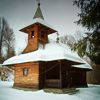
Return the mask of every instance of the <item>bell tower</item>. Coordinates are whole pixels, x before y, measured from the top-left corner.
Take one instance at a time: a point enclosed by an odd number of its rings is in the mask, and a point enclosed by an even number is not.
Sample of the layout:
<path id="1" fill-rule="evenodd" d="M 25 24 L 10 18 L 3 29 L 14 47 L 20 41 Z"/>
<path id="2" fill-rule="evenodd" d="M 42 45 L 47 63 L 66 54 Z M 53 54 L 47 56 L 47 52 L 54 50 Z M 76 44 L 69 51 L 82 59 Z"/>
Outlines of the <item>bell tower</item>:
<path id="1" fill-rule="evenodd" d="M 39 44 L 42 44 L 43 46 L 44 47 L 47 42 L 48 44 L 48 35 L 53 33 L 58 32 L 54 29 L 44 21 L 44 19 L 40 6 L 40 1 L 38 0 L 38 5 L 37 9 L 33 18 L 33 24 L 32 24 L 21 29 L 20 31 L 24 32 L 28 34 L 28 43 L 26 47 L 23 52 L 23 53 L 27 53 L 32 52 L 36 50 L 38 50 L 39 46 Z"/>

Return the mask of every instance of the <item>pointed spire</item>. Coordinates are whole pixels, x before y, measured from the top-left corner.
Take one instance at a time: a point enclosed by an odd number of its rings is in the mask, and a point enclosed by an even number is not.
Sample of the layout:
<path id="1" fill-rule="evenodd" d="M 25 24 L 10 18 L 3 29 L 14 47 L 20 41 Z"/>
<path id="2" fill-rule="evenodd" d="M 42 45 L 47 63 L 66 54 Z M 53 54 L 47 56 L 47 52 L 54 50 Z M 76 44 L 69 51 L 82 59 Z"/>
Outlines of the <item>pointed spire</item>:
<path id="1" fill-rule="evenodd" d="M 33 18 L 33 19 L 38 18 L 44 19 L 40 6 L 40 0 L 37 0 L 38 4 L 38 7 Z"/>

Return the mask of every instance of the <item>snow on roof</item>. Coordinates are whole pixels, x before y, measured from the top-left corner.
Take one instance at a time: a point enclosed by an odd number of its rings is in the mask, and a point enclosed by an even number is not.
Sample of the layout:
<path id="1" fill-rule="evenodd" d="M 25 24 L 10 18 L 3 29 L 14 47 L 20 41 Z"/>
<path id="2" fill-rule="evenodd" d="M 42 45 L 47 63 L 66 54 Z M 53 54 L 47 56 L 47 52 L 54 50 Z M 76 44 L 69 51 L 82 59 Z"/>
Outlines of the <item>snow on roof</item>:
<path id="1" fill-rule="evenodd" d="M 53 27 L 43 20 L 44 19 L 39 18 L 35 18 L 29 26 L 34 24 L 37 23 L 39 23 L 45 26 L 50 28 L 56 32 L 58 32 L 54 29 L 57 29 Z M 24 28 L 23 29 L 27 27 L 28 27 L 28 26 L 24 27 L 23 25 Z M 21 28 L 21 30 L 22 30 L 22 29 Z"/>
<path id="2" fill-rule="evenodd" d="M 61 43 L 51 42 L 52 43 L 48 43 L 45 45 L 45 49 L 42 48 L 41 45 L 40 45 L 38 50 L 33 52 L 28 53 L 19 55 L 17 56 L 15 56 L 5 61 L 4 61 L 3 65 L 8 65 L 22 63 L 36 61 L 48 61 L 59 60 L 63 59 L 77 62 L 82 63 L 88 64 L 84 61 L 84 60 L 79 57 L 76 53 L 72 52 L 70 48 L 67 46 L 63 46 Z M 89 65 L 88 67 L 84 67 L 86 68 L 90 68 Z M 82 67 L 83 69 L 83 66 Z"/>
<path id="3" fill-rule="evenodd" d="M 32 21 L 35 21 L 33 23 L 39 22 L 40 23 L 43 25 L 48 27 L 54 30 L 56 29 L 50 25 L 43 20 L 44 19 L 38 18 L 36 18 Z"/>
<path id="4" fill-rule="evenodd" d="M 72 65 L 72 67 L 74 67 L 86 69 L 92 69 L 92 67 L 87 63 L 83 64 L 77 65 Z"/>

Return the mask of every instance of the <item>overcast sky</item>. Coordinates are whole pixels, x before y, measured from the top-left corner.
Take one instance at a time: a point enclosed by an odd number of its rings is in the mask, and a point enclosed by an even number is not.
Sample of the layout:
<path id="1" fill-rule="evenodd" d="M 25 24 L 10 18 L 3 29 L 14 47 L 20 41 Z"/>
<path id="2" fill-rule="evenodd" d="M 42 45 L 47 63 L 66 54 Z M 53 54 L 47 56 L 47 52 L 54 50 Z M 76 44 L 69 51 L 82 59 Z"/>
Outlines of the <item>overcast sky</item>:
<path id="1" fill-rule="evenodd" d="M 77 26 L 74 22 L 74 21 L 78 20 L 77 14 L 79 10 L 78 9 L 76 6 L 73 6 L 73 0 L 40 0 L 41 4 L 41 9 L 46 22 L 56 28 L 60 34 L 65 34 L 65 33 L 69 34 L 73 34 L 78 31 L 84 31 L 84 30 L 81 26 Z M 36 0 L 0 0 L 0 17 L 5 17 L 9 24 L 12 29 L 13 27 L 14 33 L 15 33 L 18 40 L 17 39 L 17 43 L 19 46 L 21 41 L 22 43 L 25 39 L 26 35 L 23 33 L 19 32 L 20 29 L 24 27 L 22 26 L 28 26 L 31 22 L 32 24 L 34 14 L 37 8 L 37 4 Z"/>

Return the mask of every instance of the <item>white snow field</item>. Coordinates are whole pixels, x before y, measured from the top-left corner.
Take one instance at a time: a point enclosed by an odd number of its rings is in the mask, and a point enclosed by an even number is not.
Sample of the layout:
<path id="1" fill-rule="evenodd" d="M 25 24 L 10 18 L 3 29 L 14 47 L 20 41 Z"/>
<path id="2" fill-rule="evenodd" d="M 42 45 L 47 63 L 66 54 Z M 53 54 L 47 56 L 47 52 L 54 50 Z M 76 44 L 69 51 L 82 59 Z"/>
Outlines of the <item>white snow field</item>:
<path id="1" fill-rule="evenodd" d="M 13 84 L 13 82 L 4 82 L 0 81 L 0 100 L 100 100 L 100 86 L 98 85 L 99 86 L 95 85 L 89 85 L 89 87 L 87 88 L 79 88 L 80 92 L 76 94 L 72 95 L 65 94 L 61 94 L 47 93 L 42 90 L 34 91 L 28 91 L 20 90 L 12 88 Z"/>

